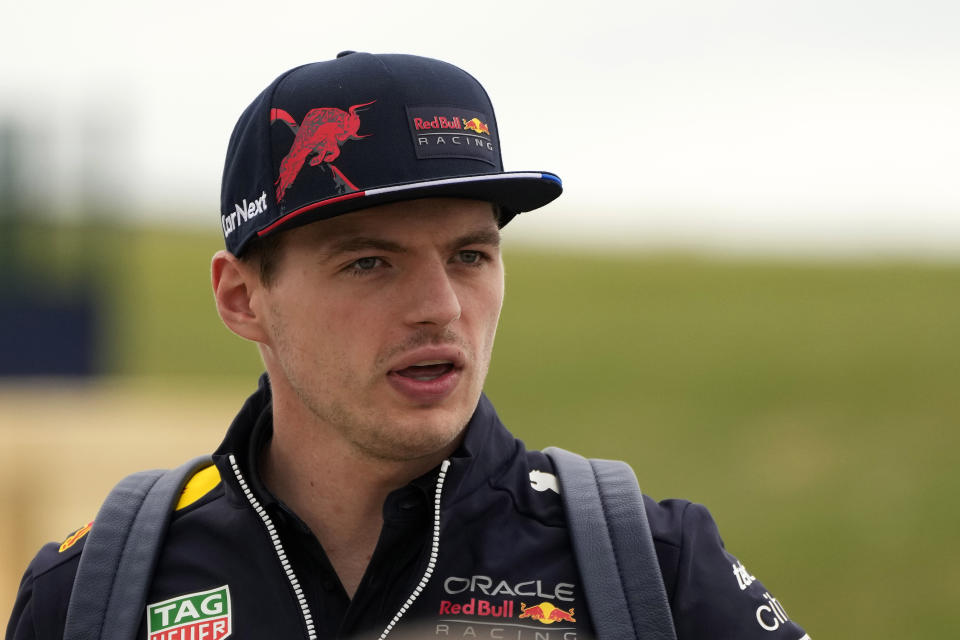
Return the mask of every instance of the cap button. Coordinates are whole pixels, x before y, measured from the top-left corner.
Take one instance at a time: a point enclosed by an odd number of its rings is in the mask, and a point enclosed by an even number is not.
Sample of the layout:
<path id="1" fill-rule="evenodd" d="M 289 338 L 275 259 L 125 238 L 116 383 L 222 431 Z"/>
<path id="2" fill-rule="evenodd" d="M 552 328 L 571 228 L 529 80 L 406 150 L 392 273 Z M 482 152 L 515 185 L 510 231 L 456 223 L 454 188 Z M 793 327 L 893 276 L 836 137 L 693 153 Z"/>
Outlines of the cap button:
<path id="1" fill-rule="evenodd" d="M 350 50 L 346 50 L 338 53 L 336 57 L 338 58 L 338 59 L 349 55 L 355 53 L 355 51 Z"/>

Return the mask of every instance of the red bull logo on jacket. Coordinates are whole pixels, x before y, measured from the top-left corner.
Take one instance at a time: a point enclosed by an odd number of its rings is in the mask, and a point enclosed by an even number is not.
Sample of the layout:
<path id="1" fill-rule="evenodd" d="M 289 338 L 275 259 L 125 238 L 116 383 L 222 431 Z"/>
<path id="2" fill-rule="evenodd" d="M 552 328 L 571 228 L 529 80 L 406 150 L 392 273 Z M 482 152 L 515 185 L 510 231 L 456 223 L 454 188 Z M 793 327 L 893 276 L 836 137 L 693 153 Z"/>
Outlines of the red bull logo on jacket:
<path id="1" fill-rule="evenodd" d="M 498 603 L 483 599 L 470 598 L 466 603 L 456 603 L 446 600 L 441 601 L 438 615 L 460 615 L 481 617 L 510 618 L 514 617 L 514 602 L 509 600 L 503 600 Z"/>
<path id="2" fill-rule="evenodd" d="M 528 607 L 525 603 L 521 603 L 521 612 L 517 618 L 528 618 L 548 625 L 559 621 L 568 622 L 576 622 L 574 615 L 574 607 L 567 610 L 559 608 L 548 602 L 541 602 L 540 604 Z"/>
<path id="3" fill-rule="evenodd" d="M 67 537 L 59 547 L 59 552 L 62 553 L 70 548 L 85 536 L 88 534 L 94 522 L 91 522 L 86 525 Z"/>

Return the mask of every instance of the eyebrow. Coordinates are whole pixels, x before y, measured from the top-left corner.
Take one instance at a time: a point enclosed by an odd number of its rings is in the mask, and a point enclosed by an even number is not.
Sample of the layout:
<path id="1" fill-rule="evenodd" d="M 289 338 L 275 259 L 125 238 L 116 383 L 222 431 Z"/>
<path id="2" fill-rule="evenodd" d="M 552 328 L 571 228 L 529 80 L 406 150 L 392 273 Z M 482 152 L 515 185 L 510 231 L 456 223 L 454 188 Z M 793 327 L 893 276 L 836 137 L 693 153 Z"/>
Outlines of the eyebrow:
<path id="1" fill-rule="evenodd" d="M 355 236 L 332 242 L 326 247 L 324 252 L 328 255 L 333 255 L 360 251 L 373 250 L 395 253 L 406 253 L 407 249 L 400 245 L 394 242 L 380 238 Z"/>
<path id="2" fill-rule="evenodd" d="M 499 247 L 501 243 L 501 235 L 498 229 L 485 229 L 463 235 L 451 242 L 451 247 L 459 247 L 476 244 L 487 245 L 494 247 Z"/>
<path id="3" fill-rule="evenodd" d="M 401 254 L 408 253 L 409 249 L 398 243 L 381 238 L 362 236 L 354 236 L 332 241 L 324 248 L 323 253 L 329 257 L 341 254 L 373 250 Z M 451 241 L 448 246 L 455 248 L 471 245 L 486 245 L 494 247 L 499 247 L 501 243 L 501 237 L 498 229 L 484 229 L 463 235 Z"/>

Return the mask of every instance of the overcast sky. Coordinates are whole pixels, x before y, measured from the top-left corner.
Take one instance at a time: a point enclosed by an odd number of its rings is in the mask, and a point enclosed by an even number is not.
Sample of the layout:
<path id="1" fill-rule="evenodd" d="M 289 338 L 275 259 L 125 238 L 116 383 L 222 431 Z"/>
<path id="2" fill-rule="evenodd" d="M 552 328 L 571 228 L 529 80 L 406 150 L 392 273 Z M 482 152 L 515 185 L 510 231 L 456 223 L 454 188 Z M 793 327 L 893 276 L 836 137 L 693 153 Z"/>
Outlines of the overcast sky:
<path id="1" fill-rule="evenodd" d="M 631 243 L 842 250 L 887 249 L 960 256 L 960 11 L 956 2 L 713 0 L 646 2 L 468 2 L 190 1 L 142 2 L 93 0 L 87 2 L 7 3 L 0 47 L 0 115 L 28 127 L 46 157 L 23 160 L 28 173 L 55 175 L 67 198 L 82 186 L 121 194 L 133 214 L 217 225 L 220 175 L 227 140 L 238 114 L 279 72 L 303 62 L 327 59 L 344 49 L 415 53 L 449 60 L 476 75 L 494 99 L 507 169 L 552 171 L 564 178 L 565 194 L 546 211 L 522 217 L 510 227 L 518 237 L 600 239 Z M 91 151 L 83 130 L 107 131 L 108 139 Z"/>

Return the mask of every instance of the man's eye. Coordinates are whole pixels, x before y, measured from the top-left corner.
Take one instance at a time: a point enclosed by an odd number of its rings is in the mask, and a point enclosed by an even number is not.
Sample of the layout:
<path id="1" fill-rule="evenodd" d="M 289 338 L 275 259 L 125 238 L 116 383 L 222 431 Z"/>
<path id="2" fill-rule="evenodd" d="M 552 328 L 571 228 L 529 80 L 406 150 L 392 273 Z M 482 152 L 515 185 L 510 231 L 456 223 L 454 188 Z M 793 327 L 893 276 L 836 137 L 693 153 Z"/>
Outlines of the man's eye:
<path id="1" fill-rule="evenodd" d="M 348 268 L 349 269 L 356 272 L 369 271 L 374 269 L 380 265 L 382 259 L 375 257 L 363 257 L 351 263 Z"/>
<path id="2" fill-rule="evenodd" d="M 472 265 L 480 263 L 483 259 L 483 255 L 480 251 L 464 250 L 459 252 L 459 258 L 462 263 Z"/>

